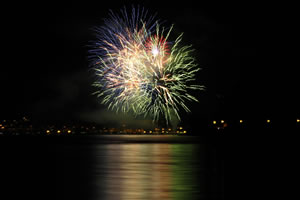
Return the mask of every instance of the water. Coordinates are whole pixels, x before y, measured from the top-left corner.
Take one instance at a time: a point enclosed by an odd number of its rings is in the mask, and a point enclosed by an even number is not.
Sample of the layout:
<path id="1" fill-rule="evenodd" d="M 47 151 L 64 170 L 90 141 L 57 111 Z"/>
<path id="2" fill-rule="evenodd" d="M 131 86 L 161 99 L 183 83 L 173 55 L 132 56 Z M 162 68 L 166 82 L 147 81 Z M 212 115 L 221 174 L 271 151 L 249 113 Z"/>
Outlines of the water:
<path id="1" fill-rule="evenodd" d="M 5 143 L 1 137 L 1 150 L 8 152 L 1 159 L 7 164 L 4 170 L 6 174 L 5 179 L 9 189 L 22 191 L 22 198 L 51 199 L 113 200 L 122 199 L 126 200 L 179 199 L 223 199 L 224 178 L 223 167 L 223 148 L 218 144 L 208 144 L 195 137 L 160 136 L 90 136 L 86 137 L 47 138 L 13 139 L 9 138 Z M 13 193 L 13 195 L 20 195 L 20 193 Z"/>

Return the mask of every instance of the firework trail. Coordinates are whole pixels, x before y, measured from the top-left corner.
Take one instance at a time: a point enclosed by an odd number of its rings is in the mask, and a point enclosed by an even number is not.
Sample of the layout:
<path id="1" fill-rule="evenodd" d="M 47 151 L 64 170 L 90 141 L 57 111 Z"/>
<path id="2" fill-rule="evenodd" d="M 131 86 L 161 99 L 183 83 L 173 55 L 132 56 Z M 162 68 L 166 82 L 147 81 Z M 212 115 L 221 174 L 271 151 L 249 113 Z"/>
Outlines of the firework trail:
<path id="1" fill-rule="evenodd" d="M 155 16 L 149 16 L 147 11 L 143 9 L 133 7 L 130 16 L 125 7 L 122 11 L 120 15 L 110 12 L 110 18 L 104 20 L 104 25 L 100 27 L 95 28 L 97 40 L 93 42 L 93 46 L 90 50 L 91 63 L 95 69 L 97 78 L 93 85 L 99 89 L 94 93 L 102 99 L 101 103 L 107 105 L 109 109 L 115 110 L 117 112 L 132 113 L 137 116 L 151 117 L 155 121 L 164 119 L 168 124 L 174 116 L 180 120 L 180 110 L 190 111 L 186 104 L 187 101 L 197 101 L 196 98 L 188 93 L 191 90 L 202 90 L 203 86 L 192 84 L 195 79 L 195 74 L 199 69 L 194 59 L 191 55 L 192 50 L 191 46 L 184 46 L 180 44 L 182 39 L 182 34 L 179 35 L 175 41 L 168 42 L 169 36 L 172 31 L 173 27 L 167 28 L 161 27 L 160 20 L 155 20 Z"/>

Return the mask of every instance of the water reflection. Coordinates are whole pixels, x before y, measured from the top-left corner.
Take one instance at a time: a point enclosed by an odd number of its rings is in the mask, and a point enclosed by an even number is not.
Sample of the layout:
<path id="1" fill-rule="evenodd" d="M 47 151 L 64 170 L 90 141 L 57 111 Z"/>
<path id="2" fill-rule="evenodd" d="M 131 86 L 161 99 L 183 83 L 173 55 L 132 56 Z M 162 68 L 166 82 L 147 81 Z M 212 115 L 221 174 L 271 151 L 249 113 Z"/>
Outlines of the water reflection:
<path id="1" fill-rule="evenodd" d="M 96 162 L 94 168 L 96 176 L 94 184 L 98 199 L 124 199 L 129 200 L 140 199 L 200 199 L 203 187 L 203 181 L 201 181 L 201 170 L 203 167 L 199 159 L 196 154 L 198 145 L 192 144 L 173 144 L 161 143 L 159 144 L 147 143 L 138 144 L 132 143 L 122 144 L 103 144 L 95 147 L 96 155 Z"/>

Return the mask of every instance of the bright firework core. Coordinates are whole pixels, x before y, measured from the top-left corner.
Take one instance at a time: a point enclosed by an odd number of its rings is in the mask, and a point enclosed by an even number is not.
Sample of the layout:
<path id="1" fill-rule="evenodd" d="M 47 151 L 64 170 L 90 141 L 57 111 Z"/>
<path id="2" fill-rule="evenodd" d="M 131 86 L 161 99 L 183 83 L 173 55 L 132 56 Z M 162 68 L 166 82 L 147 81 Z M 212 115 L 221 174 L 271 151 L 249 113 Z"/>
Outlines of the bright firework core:
<path id="1" fill-rule="evenodd" d="M 95 94 L 102 98 L 101 102 L 117 112 L 130 112 L 137 116 L 152 117 L 153 121 L 158 121 L 164 119 L 167 123 L 171 122 L 174 118 L 181 119 L 179 114 L 181 110 L 190 111 L 186 105 L 186 101 L 196 101 L 198 100 L 187 92 L 190 90 L 200 90 L 204 88 L 200 85 L 192 84 L 195 79 L 195 74 L 199 69 L 195 63 L 195 59 L 190 55 L 193 50 L 190 46 L 181 46 L 182 34 L 178 36 L 175 41 L 167 41 L 172 30 L 172 27 L 168 28 L 160 27 L 159 21 L 154 21 L 153 17 L 148 17 L 146 11 L 133 8 L 131 15 L 124 9 L 121 16 L 111 13 L 111 19 L 106 19 L 104 25 L 96 29 L 97 35 L 97 39 L 94 43 L 94 48 L 90 50 L 92 61 L 96 72 L 97 78 L 94 84 L 99 90 Z"/>
<path id="2" fill-rule="evenodd" d="M 158 51 L 157 47 L 153 47 L 152 49 L 152 53 L 155 58 L 159 53 L 159 49 Z"/>

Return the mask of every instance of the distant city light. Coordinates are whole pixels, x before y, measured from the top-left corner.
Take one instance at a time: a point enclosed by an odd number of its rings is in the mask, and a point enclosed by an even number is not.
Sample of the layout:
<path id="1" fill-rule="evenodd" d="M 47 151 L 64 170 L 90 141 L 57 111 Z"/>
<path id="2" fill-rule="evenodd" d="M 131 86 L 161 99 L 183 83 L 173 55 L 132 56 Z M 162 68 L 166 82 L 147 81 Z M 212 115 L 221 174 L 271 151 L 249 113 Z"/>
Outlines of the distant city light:
<path id="1" fill-rule="evenodd" d="M 76 126 L 66 125 L 62 127 L 57 127 L 54 125 L 49 125 L 45 127 L 37 127 L 25 121 L 21 118 L 20 120 L 7 120 L 5 123 L 4 120 L 0 120 L 0 134 L 4 135 L 29 134 L 37 135 L 41 134 L 49 136 L 56 135 L 65 135 L 90 134 L 144 134 L 155 135 L 159 134 L 164 135 L 183 135 L 189 133 L 193 133 L 189 130 L 186 130 L 186 127 L 182 126 L 178 126 L 173 128 L 166 127 L 162 128 L 163 127 L 158 128 L 158 127 L 150 129 L 138 128 L 130 128 L 123 124 L 121 127 L 105 127 L 90 125 L 83 126 L 81 125 Z M 239 119 L 229 120 L 227 118 L 223 118 L 223 120 L 220 119 L 212 120 L 208 123 L 206 128 L 210 127 L 216 130 L 227 130 L 227 127 L 237 128 L 237 129 L 242 127 L 245 128 L 253 126 L 261 126 L 265 124 L 264 126 L 269 129 L 276 128 L 276 123 L 280 122 L 276 120 L 273 121 L 273 118 L 269 118 L 259 119 L 255 121 Z M 294 121 L 294 128 L 299 129 L 300 123 L 300 117 L 291 118 L 289 121 L 292 122 Z M 293 125 L 290 122 L 289 127 Z"/>

